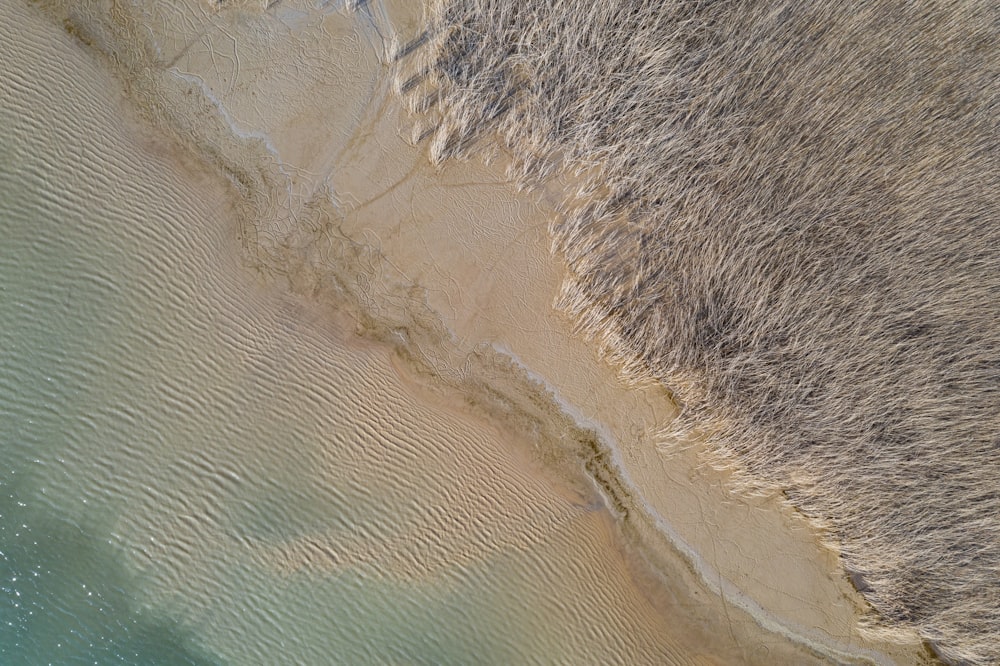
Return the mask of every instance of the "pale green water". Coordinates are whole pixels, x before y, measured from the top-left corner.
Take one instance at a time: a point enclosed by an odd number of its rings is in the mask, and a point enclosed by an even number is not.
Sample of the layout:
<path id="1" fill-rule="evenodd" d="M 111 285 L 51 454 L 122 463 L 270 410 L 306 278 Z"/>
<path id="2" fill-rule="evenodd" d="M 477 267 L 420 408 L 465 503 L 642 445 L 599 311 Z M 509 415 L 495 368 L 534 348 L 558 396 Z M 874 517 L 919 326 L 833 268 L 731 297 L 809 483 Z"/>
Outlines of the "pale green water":
<path id="1" fill-rule="evenodd" d="M 78 465 L 82 458 L 112 454 L 144 429 L 137 417 L 150 410 L 138 404 L 130 419 L 116 419 L 113 410 L 125 408 L 124 394 L 147 386 L 135 364 L 142 348 L 123 358 L 117 350 L 143 333 L 129 308 L 144 299 L 128 284 L 141 258 L 129 255 L 138 239 L 118 234 L 141 217 L 115 182 L 73 167 L 89 148 L 75 132 L 81 124 L 66 118 L 50 126 L 47 118 L 26 118 L 24 99 L 44 100 L 40 90 L 25 94 L 5 78 L 1 91 L 0 117 L 5 128 L 0 148 L 0 379 L 0 662 L 6 664 L 77 663 L 214 663 L 215 659 L 192 645 L 188 634 L 171 616 L 141 607 L 136 595 L 143 583 L 121 566 L 122 551 L 112 532 L 124 498 L 114 490 L 115 478 L 101 479 L 107 486 L 96 489 L 91 472 Z M 100 158 L 90 153 L 91 165 L 100 164 Z"/>
<path id="2" fill-rule="evenodd" d="M 150 280 L 156 259 L 149 250 L 175 247 L 168 220 L 117 207 L 127 199 L 88 180 L 61 202 L 47 198 L 48 183 L 73 181 L 74 171 L 28 138 L 24 149 L 4 145 L 2 228 L 0 317 L 3 349 L 0 436 L 3 464 L 2 529 L 3 557 L 0 649 L 6 663 L 240 663 L 289 661 L 359 663 L 406 657 L 418 663 L 438 663 L 469 652 L 468 635 L 503 663 L 510 650 L 478 625 L 510 626 L 512 618 L 493 617 L 491 582 L 479 581 L 476 595 L 464 597 L 458 589 L 397 585 L 379 580 L 378 567 L 329 577 L 275 578 L 228 551 L 237 535 L 277 541 L 327 529 L 343 530 L 381 520 L 374 532 L 407 527 L 363 487 L 341 487 L 325 493 L 310 470 L 318 456 L 318 424 L 296 425 L 290 402 L 309 398 L 310 387 L 275 368 L 240 373 L 240 349 L 223 347 L 206 306 L 192 308 L 185 292 L 191 266 L 176 265 Z M 127 570 L 128 551 L 161 537 L 157 521 L 176 521 L 180 515 L 191 519 L 147 568 L 155 582 Z M 261 457 L 273 445 L 282 459 L 232 462 L 244 485 L 218 487 L 189 460 L 209 465 L 248 450 Z M 198 632 L 232 643 L 228 660 L 191 645 L 191 634 Z M 166 589 L 180 595 L 178 599 L 148 601 Z M 319 420 L 329 422 L 344 405 L 318 402 L 334 412 Z M 216 623 L 209 630 L 192 628 L 194 621 Z M 149 183 L 146 196 L 170 182 Z M 86 208 L 109 203 L 101 215 Z M 490 567 L 503 567 L 503 556 Z"/>
<path id="3" fill-rule="evenodd" d="M 670 661 L 661 626 L 614 562 L 620 554 L 594 541 L 598 523 L 591 509 L 551 494 L 541 482 L 512 470 L 466 422 L 417 405 L 394 384 L 388 366 L 376 356 L 343 350 L 321 327 L 301 322 L 294 297 L 267 296 L 235 261 L 223 201 L 198 193 L 174 164 L 139 146 L 123 127 L 107 80 L 50 26 L 29 24 L 25 10 L 6 7 L 3 23 L 21 27 L 0 43 L 5 69 L 0 83 L 0 378 L 0 664 L 346 663 L 652 663 Z M 486 479 L 456 478 L 455 470 L 485 470 Z"/>

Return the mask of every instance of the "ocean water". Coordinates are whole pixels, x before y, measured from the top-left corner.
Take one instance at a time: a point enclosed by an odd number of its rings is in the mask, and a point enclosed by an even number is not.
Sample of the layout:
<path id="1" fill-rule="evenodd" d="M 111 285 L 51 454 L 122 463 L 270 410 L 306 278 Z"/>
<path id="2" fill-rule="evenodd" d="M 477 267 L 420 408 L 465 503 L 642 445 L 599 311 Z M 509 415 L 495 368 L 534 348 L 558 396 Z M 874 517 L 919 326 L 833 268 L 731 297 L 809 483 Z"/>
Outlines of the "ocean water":
<path id="1" fill-rule="evenodd" d="M 609 515 L 596 497 L 565 489 L 521 465 L 497 429 L 418 399 L 397 376 L 384 350 L 349 342 L 302 300 L 269 283 L 244 264 L 224 184 L 216 176 L 181 165 L 160 141 L 139 129 L 112 77 L 69 36 L 26 5 L 4 3 L 0 85 L 0 381 L 0 664 L 687 663 L 712 649 L 702 630 L 664 612 L 650 588 L 640 589 Z M 757 646 L 729 647 L 728 655 L 752 660 Z"/>

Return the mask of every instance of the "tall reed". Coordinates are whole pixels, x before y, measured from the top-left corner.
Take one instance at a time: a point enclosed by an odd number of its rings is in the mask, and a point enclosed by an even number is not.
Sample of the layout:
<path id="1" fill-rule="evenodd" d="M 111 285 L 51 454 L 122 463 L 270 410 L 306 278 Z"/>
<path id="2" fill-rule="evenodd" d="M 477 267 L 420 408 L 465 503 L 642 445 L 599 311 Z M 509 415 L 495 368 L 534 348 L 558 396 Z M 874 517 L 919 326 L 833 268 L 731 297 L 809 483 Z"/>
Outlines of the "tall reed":
<path id="1" fill-rule="evenodd" d="M 1000 6 L 993 2 L 636 0 L 585 2 L 578 0 L 438 0 L 428 19 L 426 44 L 410 53 L 417 74 L 400 85 L 416 105 L 434 115 L 429 151 L 439 161 L 497 140 L 513 153 L 516 177 L 529 184 L 557 173 L 572 174 L 579 188 L 565 196 L 563 216 L 551 225 L 556 247 L 569 265 L 561 302 L 613 360 L 635 375 L 662 380 L 684 406 L 675 429 L 707 432 L 713 462 L 737 465 L 751 485 L 783 488 L 789 500 L 824 527 L 882 622 L 915 626 L 948 661 L 1000 664 L 1000 70 Z"/>

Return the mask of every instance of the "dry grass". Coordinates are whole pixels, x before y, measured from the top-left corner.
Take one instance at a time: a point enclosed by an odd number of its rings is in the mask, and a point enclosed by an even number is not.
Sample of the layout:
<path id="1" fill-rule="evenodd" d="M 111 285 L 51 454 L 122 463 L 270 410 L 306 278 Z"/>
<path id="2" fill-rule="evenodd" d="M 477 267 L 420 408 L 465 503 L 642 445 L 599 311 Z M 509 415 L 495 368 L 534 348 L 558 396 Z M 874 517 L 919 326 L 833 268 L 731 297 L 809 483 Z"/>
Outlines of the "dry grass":
<path id="1" fill-rule="evenodd" d="M 830 529 L 864 592 L 885 621 L 914 626 L 954 663 L 1000 663 L 1000 145 L 1000 11 L 995 2 L 731 2 L 721 1 L 439 0 L 429 20 L 427 45 L 412 51 L 417 76 L 401 81 L 414 105 L 432 113 L 431 154 L 438 161 L 466 151 L 482 137 L 495 136 L 515 155 L 517 176 L 530 184 L 558 170 L 578 174 L 581 190 L 567 195 L 564 216 L 552 225 L 556 245 L 569 264 L 563 304 L 614 359 L 636 374 L 656 377 L 676 392 L 684 407 L 680 428 L 711 428 L 714 459 L 734 462 L 759 483 L 784 488 L 791 502 Z"/>

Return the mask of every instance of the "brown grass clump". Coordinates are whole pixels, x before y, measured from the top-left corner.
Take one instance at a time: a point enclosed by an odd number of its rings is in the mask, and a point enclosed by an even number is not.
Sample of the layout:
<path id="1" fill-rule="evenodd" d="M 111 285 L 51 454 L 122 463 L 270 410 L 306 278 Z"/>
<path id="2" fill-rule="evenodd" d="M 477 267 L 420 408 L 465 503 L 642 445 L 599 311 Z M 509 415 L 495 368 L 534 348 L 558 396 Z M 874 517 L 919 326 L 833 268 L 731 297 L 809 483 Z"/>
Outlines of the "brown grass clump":
<path id="1" fill-rule="evenodd" d="M 565 216 L 553 224 L 553 236 L 569 267 L 563 304 L 617 361 L 674 389 L 683 405 L 682 428 L 715 424 L 711 445 L 717 460 L 733 461 L 760 483 L 784 488 L 793 504 L 831 528 L 849 569 L 884 620 L 916 627 L 948 661 L 1000 664 L 1000 145 L 1000 5 L 982 0 L 959 3 L 624 0 L 615 2 L 472 0 L 439 0 L 428 22 L 427 45 L 413 51 L 418 76 L 405 81 L 406 93 L 436 118 L 429 147 L 436 161 L 461 153 L 486 134 L 498 137 L 515 156 L 518 176 L 531 183 L 558 170 L 577 174 L 581 188 L 565 200 Z"/>

